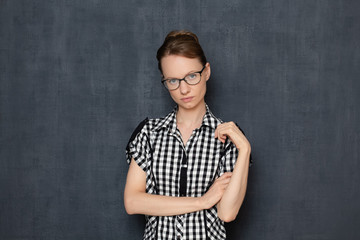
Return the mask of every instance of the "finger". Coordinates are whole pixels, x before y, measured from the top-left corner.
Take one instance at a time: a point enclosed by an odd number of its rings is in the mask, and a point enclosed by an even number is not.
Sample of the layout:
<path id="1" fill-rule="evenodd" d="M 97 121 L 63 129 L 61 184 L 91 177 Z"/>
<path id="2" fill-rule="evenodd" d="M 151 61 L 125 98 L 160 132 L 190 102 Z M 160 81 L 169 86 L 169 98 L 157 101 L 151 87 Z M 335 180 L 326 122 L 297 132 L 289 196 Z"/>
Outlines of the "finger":
<path id="1" fill-rule="evenodd" d="M 230 178 L 232 177 L 226 177 L 228 178 L 219 179 L 217 180 L 217 184 L 225 184 L 232 179 Z"/>
<path id="2" fill-rule="evenodd" d="M 222 186 L 223 185 L 227 185 L 226 186 L 230 183 L 231 179 L 232 178 L 228 178 L 221 181 Z"/>
<path id="3" fill-rule="evenodd" d="M 226 176 L 230 176 L 234 173 L 230 172 L 225 172 L 221 175 L 224 176 L 225 175 Z"/>
<path id="4" fill-rule="evenodd" d="M 226 190 L 226 189 L 229 185 L 229 183 L 225 183 L 227 184 L 222 184 L 221 187 L 221 189 Z"/>
<path id="5" fill-rule="evenodd" d="M 232 172 L 226 172 L 222 174 L 218 179 L 223 179 L 224 178 L 231 177 L 232 176 Z"/>
<path id="6" fill-rule="evenodd" d="M 231 178 L 231 176 L 228 177 L 222 180 L 222 183 L 230 182 Z"/>
<path id="7" fill-rule="evenodd" d="M 220 178 L 216 181 L 220 184 L 226 183 L 226 182 L 231 180 L 231 176 L 225 176 L 224 178 Z"/>
<path id="8" fill-rule="evenodd" d="M 223 142 L 223 144 L 226 139 L 226 137 L 222 135 L 218 134 L 217 139 L 222 142 Z"/>
<path id="9" fill-rule="evenodd" d="M 215 131 L 214 136 L 216 138 L 220 137 L 219 136 L 219 132 L 225 127 L 225 123 L 218 125 Z"/>
<path id="10" fill-rule="evenodd" d="M 226 139 L 226 136 L 222 135 L 221 136 L 219 132 L 217 137 L 218 139 L 219 140 L 223 143 L 225 143 Z"/>
<path id="11" fill-rule="evenodd" d="M 221 128 L 223 129 L 219 129 L 218 132 L 218 138 L 221 140 L 225 141 L 227 137 L 227 129 Z"/>

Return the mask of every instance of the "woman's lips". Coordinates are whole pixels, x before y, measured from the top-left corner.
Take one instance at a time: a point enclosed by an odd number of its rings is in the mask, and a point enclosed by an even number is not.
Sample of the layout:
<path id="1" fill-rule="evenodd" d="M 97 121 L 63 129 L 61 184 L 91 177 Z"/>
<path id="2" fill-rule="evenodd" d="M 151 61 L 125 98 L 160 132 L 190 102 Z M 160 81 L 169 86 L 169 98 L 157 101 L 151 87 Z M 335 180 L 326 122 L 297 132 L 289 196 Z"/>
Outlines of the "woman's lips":
<path id="1" fill-rule="evenodd" d="M 180 99 L 184 102 L 189 102 L 194 98 L 192 97 L 187 97 L 186 98 L 182 98 Z"/>

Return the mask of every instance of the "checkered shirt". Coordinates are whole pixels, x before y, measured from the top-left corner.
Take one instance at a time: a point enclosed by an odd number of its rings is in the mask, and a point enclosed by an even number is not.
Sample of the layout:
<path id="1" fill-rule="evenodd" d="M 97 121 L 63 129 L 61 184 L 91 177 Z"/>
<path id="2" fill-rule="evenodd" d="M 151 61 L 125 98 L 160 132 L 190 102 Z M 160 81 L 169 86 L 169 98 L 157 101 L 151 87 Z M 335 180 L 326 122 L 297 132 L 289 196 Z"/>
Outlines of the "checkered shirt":
<path id="1" fill-rule="evenodd" d="M 214 134 L 216 127 L 223 122 L 214 116 L 206 104 L 206 113 L 203 118 L 202 124 L 200 128 L 194 130 L 185 147 L 176 124 L 176 115 L 177 107 L 164 118 L 156 119 L 150 119 L 142 123 L 135 131 L 127 146 L 126 154 L 128 164 L 133 157 L 136 162 L 146 173 L 146 193 L 153 194 L 180 197 L 180 183 L 185 180 L 180 178 L 184 176 L 180 174 L 181 170 L 184 166 L 183 158 L 187 156 L 186 183 L 186 196 L 191 197 L 200 197 L 205 194 L 213 182 L 215 178 L 226 172 L 233 170 L 238 154 L 237 149 L 231 141 L 226 141 L 225 144 L 214 138 Z M 143 239 L 164 239 L 168 240 L 172 239 L 201 240 L 207 239 L 216 240 L 226 239 L 226 233 L 223 221 L 218 218 L 216 206 L 207 210 L 203 210 L 185 214 L 172 216 L 145 216 L 146 220 L 146 225 Z"/>

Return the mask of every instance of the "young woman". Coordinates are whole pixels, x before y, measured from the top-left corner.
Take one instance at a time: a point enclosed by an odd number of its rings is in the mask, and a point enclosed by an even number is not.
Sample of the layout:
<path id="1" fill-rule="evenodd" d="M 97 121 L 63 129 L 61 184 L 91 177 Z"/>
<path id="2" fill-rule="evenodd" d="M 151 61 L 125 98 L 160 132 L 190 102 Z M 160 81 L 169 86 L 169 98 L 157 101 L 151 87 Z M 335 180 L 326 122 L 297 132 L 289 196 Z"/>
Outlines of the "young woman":
<path id="1" fill-rule="evenodd" d="M 173 111 L 163 118 L 155 119 L 146 119 L 135 130 L 127 146 L 127 160 L 130 165 L 128 172 L 124 195 L 125 208 L 128 214 L 144 214 L 146 218 L 146 225 L 144 239 L 226 239 L 224 223 L 234 220 L 242 204 L 246 192 L 251 146 L 241 130 L 232 122 L 224 123 L 213 115 L 205 102 L 206 84 L 210 77 L 211 70 L 196 35 L 187 31 L 173 31 L 168 34 L 163 44 L 157 52 L 158 65 L 163 78 L 162 82 L 177 105 Z"/>

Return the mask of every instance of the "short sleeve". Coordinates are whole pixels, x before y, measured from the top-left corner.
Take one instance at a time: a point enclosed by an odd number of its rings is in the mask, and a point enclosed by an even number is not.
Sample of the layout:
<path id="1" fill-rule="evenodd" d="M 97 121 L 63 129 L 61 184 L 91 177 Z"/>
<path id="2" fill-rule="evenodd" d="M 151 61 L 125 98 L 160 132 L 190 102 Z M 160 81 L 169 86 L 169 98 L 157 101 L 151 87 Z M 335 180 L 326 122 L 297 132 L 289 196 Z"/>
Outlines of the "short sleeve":
<path id="1" fill-rule="evenodd" d="M 234 144 L 232 143 L 230 143 L 226 148 L 224 152 L 224 156 L 222 160 L 222 165 L 221 174 L 223 174 L 225 172 L 232 172 L 235 166 L 237 160 L 238 154 L 238 150 Z M 249 166 L 250 168 L 253 162 L 251 154 L 250 153 L 249 162 Z"/>
<path id="2" fill-rule="evenodd" d="M 253 164 L 253 159 L 251 154 L 250 152 L 249 162 L 249 166 L 250 168 Z M 241 129 L 237 123 L 235 123 L 236 125 L 239 129 L 244 135 L 245 136 L 246 136 L 244 131 Z"/>
<path id="3" fill-rule="evenodd" d="M 224 151 L 224 158 L 222 162 L 222 169 L 221 174 L 225 172 L 232 172 L 235 166 L 238 154 L 238 151 L 235 145 L 231 141 L 226 147 Z M 249 163 L 249 167 L 251 167 L 253 163 L 253 161 L 251 153 L 250 152 Z M 235 123 L 236 125 L 243 134 L 245 135 L 244 131 L 240 128 L 238 124 Z"/>
<path id="4" fill-rule="evenodd" d="M 224 156 L 222 160 L 222 169 L 221 174 L 223 174 L 225 172 L 232 172 L 235 166 L 238 154 L 238 151 L 235 145 L 231 142 L 230 142 L 224 151 Z"/>
<path id="5" fill-rule="evenodd" d="M 150 145 L 148 135 L 146 132 L 146 128 L 145 126 L 147 119 L 144 120 L 144 121 L 140 123 L 133 133 L 127 145 L 126 150 L 126 155 L 127 163 L 130 164 L 132 158 L 134 158 L 135 162 L 139 165 L 142 170 L 147 171 L 148 161 L 149 158 L 150 160 Z"/>

